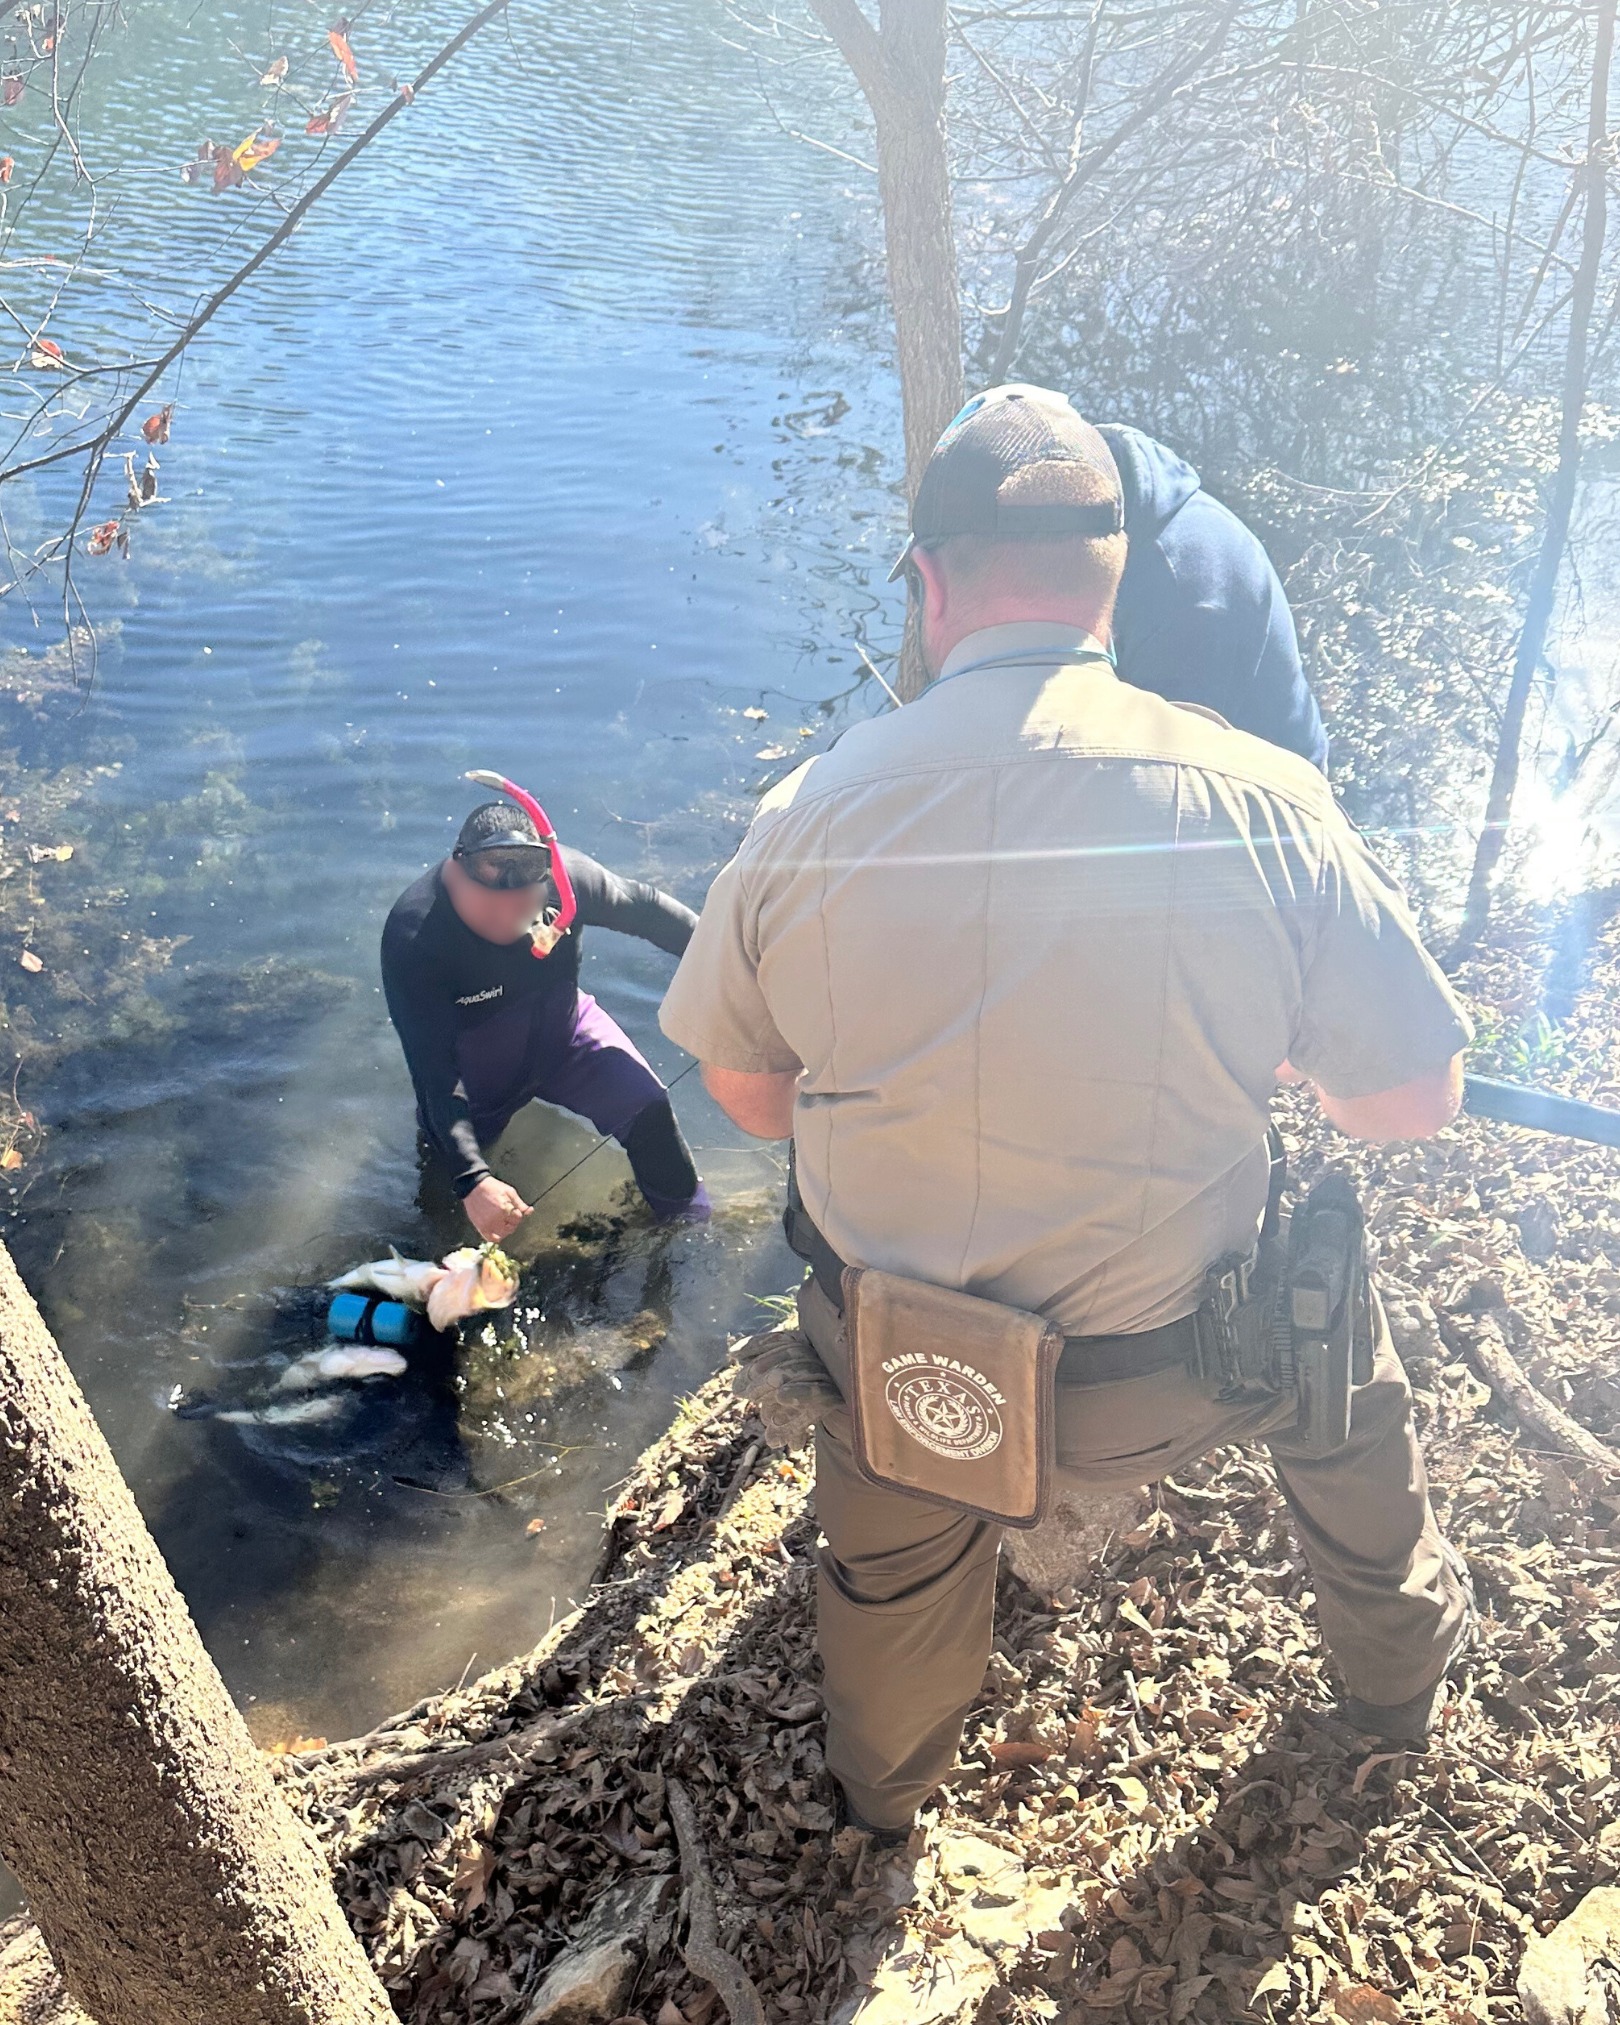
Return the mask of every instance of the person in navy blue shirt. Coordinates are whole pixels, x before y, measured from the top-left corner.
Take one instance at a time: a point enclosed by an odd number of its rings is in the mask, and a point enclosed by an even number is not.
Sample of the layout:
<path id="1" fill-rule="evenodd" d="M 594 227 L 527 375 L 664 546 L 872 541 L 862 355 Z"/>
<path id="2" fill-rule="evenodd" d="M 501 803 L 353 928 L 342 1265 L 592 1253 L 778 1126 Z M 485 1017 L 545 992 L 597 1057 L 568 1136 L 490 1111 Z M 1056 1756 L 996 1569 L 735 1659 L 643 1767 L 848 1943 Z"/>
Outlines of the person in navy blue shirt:
<path id="1" fill-rule="evenodd" d="M 1324 771 L 1329 747 L 1318 707 L 1302 670 L 1296 633 L 1283 587 L 1260 540 L 1233 512 L 1203 489 L 1198 473 L 1176 453 L 1132 426 L 1096 425 L 1120 478 L 1113 525 L 1127 536 L 1127 560 L 1112 616 L 1112 655 L 1121 679 L 1172 701 L 1204 706 L 1232 725 L 1295 752 Z M 973 396 L 939 439 L 943 448 L 987 401 L 1012 396 L 1073 409 L 1066 396 L 1048 389 L 1005 384 Z M 911 567 L 911 552 L 940 538 L 926 505 L 889 577 L 892 582 Z M 1002 501 L 985 508 L 992 518 L 1021 510 Z M 994 524 L 976 530 L 993 538 Z"/>
<path id="2" fill-rule="evenodd" d="M 1235 726 L 1284 747 L 1325 769 L 1328 743 L 1318 706 L 1303 673 L 1294 624 L 1282 585 L 1259 539 L 1233 512 L 1203 489 L 1198 472 L 1175 452 L 1132 426 L 1097 425 L 1120 473 L 1128 557 L 1114 611 L 1113 640 L 1121 678 L 1169 699 L 1208 707 Z"/>

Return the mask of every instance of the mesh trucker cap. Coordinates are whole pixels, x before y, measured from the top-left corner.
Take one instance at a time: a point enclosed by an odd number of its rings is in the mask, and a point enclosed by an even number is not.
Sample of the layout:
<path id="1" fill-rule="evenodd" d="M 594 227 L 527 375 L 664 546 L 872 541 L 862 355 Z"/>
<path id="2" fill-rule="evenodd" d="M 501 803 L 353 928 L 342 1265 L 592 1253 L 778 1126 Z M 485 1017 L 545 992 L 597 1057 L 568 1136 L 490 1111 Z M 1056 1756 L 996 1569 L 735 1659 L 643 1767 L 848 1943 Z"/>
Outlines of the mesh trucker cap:
<path id="1" fill-rule="evenodd" d="M 994 540 L 1109 536 L 1123 530 L 1123 502 L 1118 471 L 1099 432 L 1083 420 L 1063 394 L 1030 385 L 998 385 L 970 399 L 940 437 L 924 470 L 911 513 L 912 532 L 888 579 L 899 577 L 914 550 L 963 534 Z"/>
<path id="2" fill-rule="evenodd" d="M 459 858 L 486 851 L 504 849 L 532 849 L 543 853 L 544 847 L 534 823 L 522 809 L 503 801 L 492 801 L 479 805 L 466 818 L 456 839 L 453 855 Z"/>

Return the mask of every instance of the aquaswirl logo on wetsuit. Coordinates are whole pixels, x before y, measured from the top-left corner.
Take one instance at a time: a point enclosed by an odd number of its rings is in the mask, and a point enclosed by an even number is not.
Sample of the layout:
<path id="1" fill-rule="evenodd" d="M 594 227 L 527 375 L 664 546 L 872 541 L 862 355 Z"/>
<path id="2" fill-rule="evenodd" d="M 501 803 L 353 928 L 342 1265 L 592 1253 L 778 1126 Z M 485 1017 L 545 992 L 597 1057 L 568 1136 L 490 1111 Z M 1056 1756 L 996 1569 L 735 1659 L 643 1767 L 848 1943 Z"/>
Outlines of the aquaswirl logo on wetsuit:
<path id="1" fill-rule="evenodd" d="M 882 1368 L 886 1376 L 884 1398 L 890 1412 L 910 1436 L 933 1454 L 964 1463 L 990 1455 L 1002 1442 L 1004 1430 L 1000 1409 L 1006 1405 L 1005 1396 L 986 1375 L 960 1360 L 927 1353 L 909 1353 L 883 1360 Z"/>

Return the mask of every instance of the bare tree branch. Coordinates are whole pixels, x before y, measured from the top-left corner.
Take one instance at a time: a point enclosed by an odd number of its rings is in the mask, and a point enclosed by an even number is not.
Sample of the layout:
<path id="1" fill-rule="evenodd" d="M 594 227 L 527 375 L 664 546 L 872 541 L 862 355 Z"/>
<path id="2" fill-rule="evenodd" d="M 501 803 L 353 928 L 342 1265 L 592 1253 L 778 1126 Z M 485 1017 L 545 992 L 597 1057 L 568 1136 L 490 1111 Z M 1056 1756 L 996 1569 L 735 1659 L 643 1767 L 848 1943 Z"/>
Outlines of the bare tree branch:
<path id="1" fill-rule="evenodd" d="M 885 62 L 879 33 L 861 9 L 858 0 L 807 0 L 811 10 L 836 45 L 869 102 L 886 91 Z"/>
<path id="2" fill-rule="evenodd" d="M 1047 249 L 1076 194 L 1125 143 L 1152 120 L 1201 71 L 1224 44 L 1244 0 L 1231 0 L 1211 33 L 1193 53 L 1169 69 L 1106 141 L 1080 155 L 1053 193 L 1036 224 L 1015 255 L 1014 279 L 989 375 L 991 383 L 1004 382 L 1018 350 L 1028 304 Z"/>
<path id="3" fill-rule="evenodd" d="M 287 211 L 280 225 L 242 265 L 207 298 L 92 439 L 61 446 L 0 470 L 0 484 L 81 455 L 89 461 L 76 523 L 81 519 L 106 451 L 164 373 L 215 315 L 284 244 L 304 217 L 350 165 L 478 31 L 504 12 L 510 0 L 490 0 L 434 55 L 410 86 L 402 87 L 380 114 L 337 156 L 331 165 Z"/>

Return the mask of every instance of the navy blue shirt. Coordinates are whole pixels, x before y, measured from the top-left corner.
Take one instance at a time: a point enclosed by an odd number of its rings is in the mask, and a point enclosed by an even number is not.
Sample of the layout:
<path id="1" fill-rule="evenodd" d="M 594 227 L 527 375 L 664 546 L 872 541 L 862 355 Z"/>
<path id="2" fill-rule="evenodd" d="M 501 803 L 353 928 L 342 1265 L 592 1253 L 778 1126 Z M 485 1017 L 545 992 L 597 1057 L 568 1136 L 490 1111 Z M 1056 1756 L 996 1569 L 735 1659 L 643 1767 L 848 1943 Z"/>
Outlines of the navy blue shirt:
<path id="1" fill-rule="evenodd" d="M 1202 488 L 1198 473 L 1174 452 L 1133 427 L 1099 425 L 1121 474 L 1128 558 L 1115 609 L 1113 631 L 1120 677 L 1170 700 L 1204 705 L 1232 724 L 1325 767 L 1329 745 L 1318 708 L 1302 670 L 1294 624 L 1281 583 L 1259 539 L 1239 518 Z"/>

